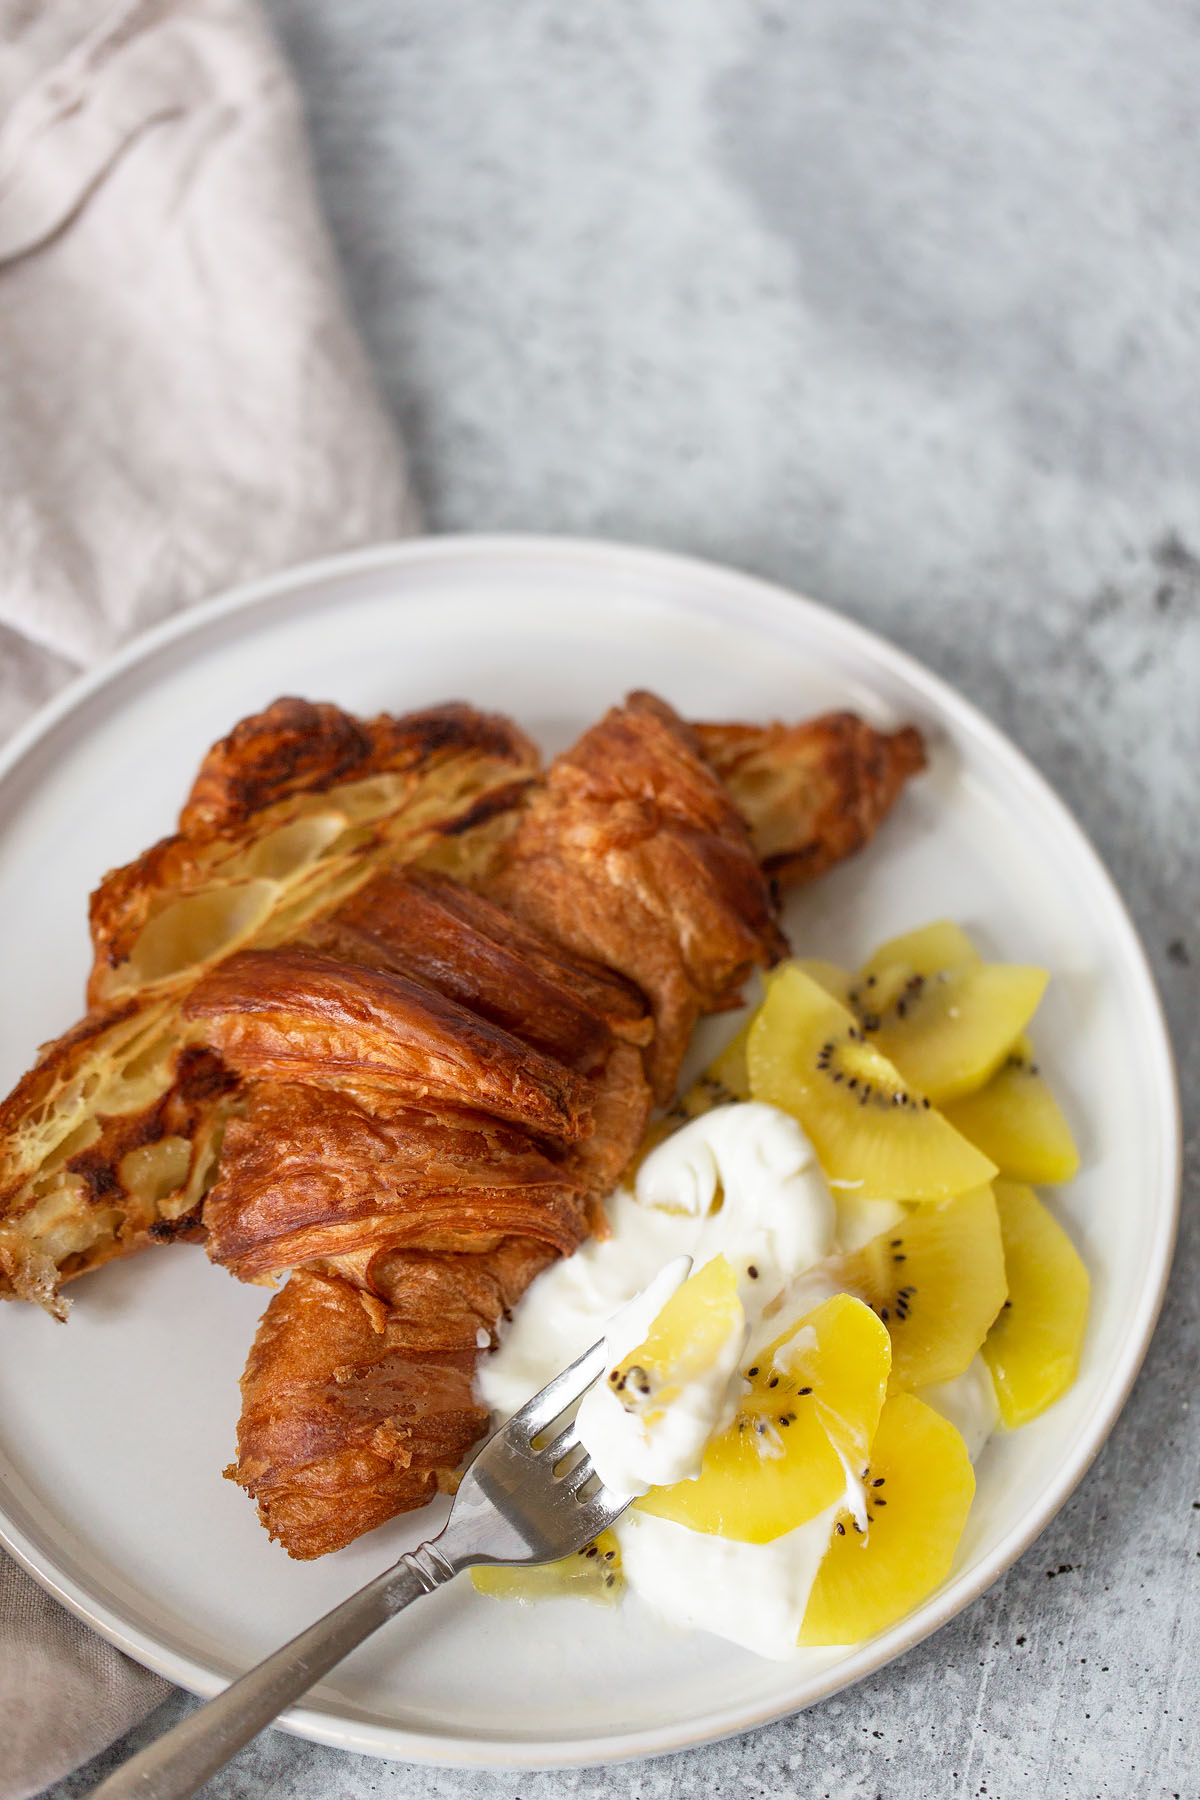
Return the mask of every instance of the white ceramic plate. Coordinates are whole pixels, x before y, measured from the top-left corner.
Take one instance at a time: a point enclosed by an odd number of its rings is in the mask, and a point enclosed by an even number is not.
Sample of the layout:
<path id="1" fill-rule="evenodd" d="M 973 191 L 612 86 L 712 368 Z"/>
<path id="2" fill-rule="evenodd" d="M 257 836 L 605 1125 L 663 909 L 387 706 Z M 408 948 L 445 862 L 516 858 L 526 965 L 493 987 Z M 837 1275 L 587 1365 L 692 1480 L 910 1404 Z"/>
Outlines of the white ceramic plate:
<path id="1" fill-rule="evenodd" d="M 87 960 L 84 899 L 102 873 L 168 831 L 201 753 L 238 718 L 285 692 L 333 700 L 354 711 L 403 710 L 457 696 L 512 713 L 554 752 L 631 686 L 651 686 L 692 717 L 764 719 L 850 705 L 883 725 L 912 719 L 929 735 L 933 764 L 868 851 L 794 902 L 788 928 L 804 952 L 852 961 L 876 939 L 938 915 L 959 917 L 991 952 L 1048 965 L 1056 976 L 1036 1025 L 1039 1050 L 1080 1136 L 1084 1172 L 1057 1204 L 1093 1272 L 1093 1312 L 1079 1381 L 1047 1417 L 985 1451 L 978 1495 L 952 1579 L 903 1624 L 851 1652 L 811 1652 L 767 1663 L 703 1634 L 673 1634 L 631 1605 L 613 1612 L 568 1600 L 528 1609 L 480 1598 L 465 1580 L 417 1607 L 349 1659 L 285 1723 L 298 1733 L 350 1749 L 412 1760 L 530 1766 L 593 1762 L 684 1747 L 767 1722 L 858 1679 L 932 1632 L 996 1578 L 1053 1516 L 1107 1435 L 1143 1357 L 1169 1266 L 1177 1201 L 1179 1120 L 1168 1040 L 1143 952 L 1103 868 L 1064 808 L 1014 747 L 948 687 L 885 643 L 826 610 L 738 574 L 672 556 L 599 544 L 518 538 L 426 541 L 345 556 L 245 588 L 151 634 L 45 711 L 0 763 L 1 1088 L 77 1014 Z M 211 1694 L 435 1527 L 435 1509 L 396 1523 L 316 1565 L 295 1564 L 268 1542 L 243 1494 L 220 1476 L 233 1448 L 240 1369 L 265 1297 L 211 1267 L 197 1247 L 172 1247 L 112 1266 L 73 1286 L 74 1312 L 65 1329 L 30 1307 L 0 1308 L 0 1529 L 7 1547 L 64 1603 L 137 1659 L 201 1694 Z"/>

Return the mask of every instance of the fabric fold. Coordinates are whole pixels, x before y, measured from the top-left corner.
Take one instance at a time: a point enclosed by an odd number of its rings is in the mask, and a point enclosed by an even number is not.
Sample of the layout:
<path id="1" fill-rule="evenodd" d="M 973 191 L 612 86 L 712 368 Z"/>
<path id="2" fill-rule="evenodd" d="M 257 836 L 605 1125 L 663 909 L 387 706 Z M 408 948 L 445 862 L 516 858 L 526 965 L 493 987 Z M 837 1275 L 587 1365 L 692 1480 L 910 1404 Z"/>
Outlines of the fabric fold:
<path id="1" fill-rule="evenodd" d="M 146 625 L 232 584 L 356 544 L 405 535 L 418 525 L 402 453 L 375 391 L 313 193 L 299 101 L 280 55 L 249 0 L 0 0 L 0 738 L 7 735 L 67 679 Z M 0 1800 L 26 1800 L 113 1742 L 171 1691 L 67 1613 L 0 1550 Z"/>

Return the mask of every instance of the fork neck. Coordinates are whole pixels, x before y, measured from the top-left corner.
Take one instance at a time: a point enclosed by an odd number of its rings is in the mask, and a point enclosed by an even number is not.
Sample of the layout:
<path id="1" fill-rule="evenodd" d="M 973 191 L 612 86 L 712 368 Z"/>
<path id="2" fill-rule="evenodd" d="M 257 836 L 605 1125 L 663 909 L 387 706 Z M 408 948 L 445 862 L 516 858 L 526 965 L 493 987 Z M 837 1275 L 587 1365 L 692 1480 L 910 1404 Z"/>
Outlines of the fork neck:
<path id="1" fill-rule="evenodd" d="M 420 1584 L 424 1592 L 428 1593 L 452 1579 L 466 1564 L 455 1555 L 453 1540 L 446 1542 L 449 1532 L 448 1526 L 439 1537 L 421 1544 L 414 1551 L 401 1554 L 397 1567 L 405 1567 Z"/>

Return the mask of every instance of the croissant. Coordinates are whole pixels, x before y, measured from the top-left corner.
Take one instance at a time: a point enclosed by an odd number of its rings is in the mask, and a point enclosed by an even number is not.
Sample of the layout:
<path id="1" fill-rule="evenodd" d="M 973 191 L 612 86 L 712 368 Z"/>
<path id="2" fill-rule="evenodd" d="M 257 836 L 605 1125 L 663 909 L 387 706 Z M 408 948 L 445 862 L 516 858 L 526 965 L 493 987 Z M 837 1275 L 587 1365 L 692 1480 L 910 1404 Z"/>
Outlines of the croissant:
<path id="1" fill-rule="evenodd" d="M 649 1097 L 637 1046 L 610 1033 L 589 1134 L 517 1116 L 497 1095 L 491 1069 L 478 1075 L 474 1101 L 528 1134 L 554 1132 L 553 1162 L 579 1182 L 575 1215 L 544 1182 L 542 1152 L 490 1138 L 481 1120 L 464 1140 L 464 1120 L 444 1109 L 467 1096 L 429 1081 L 434 1110 L 414 1111 L 407 1066 L 397 1089 L 406 1104 L 396 1113 L 343 1090 L 348 1071 L 387 1064 L 376 1050 L 349 1053 L 344 1040 L 346 1010 L 324 1009 L 321 1057 L 310 1054 L 306 1023 L 282 1026 L 307 1084 L 304 1100 L 261 1088 L 244 1122 L 231 1127 L 220 1179 L 204 1208 L 211 1255 L 244 1276 L 303 1264 L 269 1307 L 244 1377 L 237 1462 L 229 1472 L 256 1499 L 262 1521 L 295 1557 L 322 1554 L 454 1480 L 456 1462 L 487 1424 L 469 1405 L 474 1349 L 490 1341 L 496 1315 L 474 1303 L 429 1362 L 428 1314 L 440 1291 L 421 1255 L 473 1250 L 482 1262 L 519 1244 L 534 1252 L 505 1285 L 509 1305 L 549 1257 L 574 1247 L 586 1230 L 586 1206 L 611 1189 L 642 1137 Z M 698 1013 L 736 1003 L 740 981 L 786 948 L 746 825 L 701 754 L 697 735 L 652 695 L 634 695 L 557 760 L 525 806 L 488 889 L 520 920 L 537 953 L 527 961 L 514 949 L 503 992 L 484 990 L 453 891 L 410 875 L 378 881 L 311 935 L 326 950 L 369 956 L 380 980 L 415 974 L 479 1006 L 505 1005 L 505 1023 L 530 1046 L 539 960 L 600 962 L 647 995 L 655 1033 L 643 1052 L 659 1098 L 671 1091 Z M 214 1043 L 242 1074 L 276 1077 L 283 1061 L 273 1040 L 266 1056 L 242 1036 L 246 958 L 234 958 L 198 989 L 188 1007 L 213 1019 Z M 293 1016 L 297 958 L 256 956 L 253 982 L 269 994 L 275 962 L 279 1017 Z M 375 1000 L 358 1008 L 359 1034 L 376 1033 L 384 1016 Z M 522 1066 L 519 1051 L 507 1073 L 515 1085 Z M 363 979 L 347 965 L 347 987 Z"/>

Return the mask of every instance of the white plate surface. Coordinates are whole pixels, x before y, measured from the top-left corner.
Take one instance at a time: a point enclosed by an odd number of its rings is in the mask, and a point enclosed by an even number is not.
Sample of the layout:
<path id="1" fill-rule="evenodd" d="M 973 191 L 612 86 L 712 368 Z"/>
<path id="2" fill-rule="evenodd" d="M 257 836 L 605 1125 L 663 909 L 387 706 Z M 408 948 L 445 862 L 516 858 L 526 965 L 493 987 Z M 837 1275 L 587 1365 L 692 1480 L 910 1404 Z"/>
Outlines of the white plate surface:
<path id="1" fill-rule="evenodd" d="M 241 590 L 150 635 L 43 713 L 0 763 L 0 920 L 5 1002 L 0 1018 L 0 1085 L 7 1089 L 40 1043 L 76 1017 L 86 967 L 85 898 L 102 873 L 168 831 L 201 753 L 238 718 L 285 692 L 333 700 L 354 711 L 404 710 L 455 696 L 510 712 L 554 752 L 631 686 L 651 686 L 692 717 L 764 720 L 850 705 L 884 726 L 912 719 L 929 735 L 933 762 L 869 850 L 792 903 L 788 930 L 803 952 L 853 961 L 880 937 L 943 914 L 960 918 L 990 953 L 1046 964 L 1056 976 L 1036 1025 L 1038 1048 L 1079 1134 L 1084 1171 L 1056 1203 L 1093 1273 L 1093 1309 L 1079 1382 L 1047 1417 L 986 1449 L 978 1496 L 951 1580 L 905 1623 L 852 1652 L 798 1652 L 794 1662 L 768 1663 L 707 1636 L 671 1633 L 633 1605 L 611 1612 L 569 1600 L 527 1609 L 480 1598 L 464 1580 L 403 1617 L 339 1667 L 285 1723 L 313 1739 L 379 1755 L 447 1763 L 567 1764 L 677 1749 L 762 1723 L 860 1678 L 934 1630 L 996 1578 L 1059 1508 L 1106 1436 L 1139 1367 L 1159 1306 L 1173 1241 L 1178 1187 L 1178 1113 L 1168 1040 L 1145 958 L 1106 873 L 1061 804 L 1010 743 L 949 688 L 887 644 L 821 608 L 725 569 L 603 544 L 511 538 L 422 541 L 338 558 Z M 15 1304 L 0 1309 L 0 1536 L 27 1567 L 72 1609 L 137 1659 L 199 1693 L 211 1694 L 435 1527 L 434 1509 L 395 1523 L 316 1565 L 294 1564 L 266 1539 L 245 1496 L 219 1474 L 232 1453 L 241 1366 L 264 1300 L 183 1245 L 114 1265 L 76 1284 L 69 1326 Z"/>

